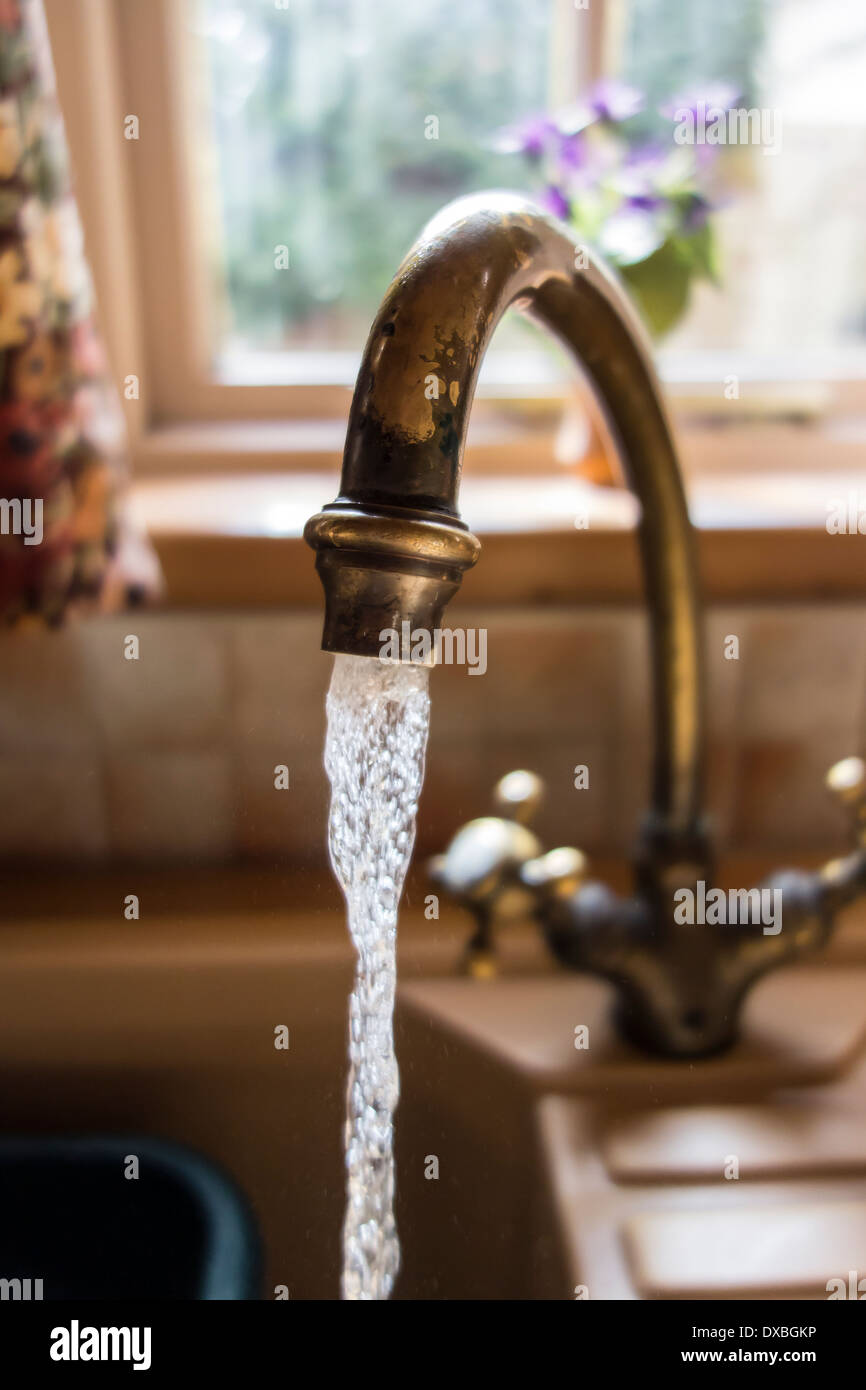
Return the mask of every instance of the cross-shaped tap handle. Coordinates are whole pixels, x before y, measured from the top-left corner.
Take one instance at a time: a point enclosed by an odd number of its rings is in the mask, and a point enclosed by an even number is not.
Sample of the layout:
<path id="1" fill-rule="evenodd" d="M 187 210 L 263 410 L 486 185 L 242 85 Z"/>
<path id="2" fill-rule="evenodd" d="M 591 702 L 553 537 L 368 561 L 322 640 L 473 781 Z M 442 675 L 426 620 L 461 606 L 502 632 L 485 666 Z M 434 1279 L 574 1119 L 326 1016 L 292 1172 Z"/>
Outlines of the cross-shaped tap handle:
<path id="1" fill-rule="evenodd" d="M 866 762 L 858 756 L 852 756 L 839 761 L 830 768 L 825 779 L 825 784 L 831 793 L 851 817 L 857 842 L 860 847 L 866 849 Z"/>
<path id="2" fill-rule="evenodd" d="M 493 924 L 528 914 L 537 899 L 573 894 L 586 873 L 586 857 L 576 849 L 564 847 L 545 852 L 540 840 L 529 827 L 545 794 L 542 778 L 522 768 L 508 773 L 495 786 L 492 800 L 496 815 L 475 819 L 459 829 L 444 852 L 432 859 L 427 867 L 433 882 L 475 915 L 477 927 L 469 947 L 470 970 L 487 975 L 493 972 Z"/>

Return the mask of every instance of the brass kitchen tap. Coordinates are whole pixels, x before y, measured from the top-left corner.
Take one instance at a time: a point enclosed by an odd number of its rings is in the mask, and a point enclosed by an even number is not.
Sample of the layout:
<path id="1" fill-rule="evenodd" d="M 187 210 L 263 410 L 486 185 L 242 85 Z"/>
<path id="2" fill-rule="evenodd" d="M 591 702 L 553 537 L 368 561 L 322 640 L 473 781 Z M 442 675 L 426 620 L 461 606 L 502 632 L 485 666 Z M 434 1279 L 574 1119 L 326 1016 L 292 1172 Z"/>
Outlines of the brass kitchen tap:
<path id="1" fill-rule="evenodd" d="M 694 541 L 672 434 L 641 325 L 614 279 L 564 228 L 518 195 L 493 193 L 457 201 L 434 217 L 400 267 L 372 324 L 350 412 L 339 497 L 306 523 L 305 538 L 315 550 L 326 599 L 323 649 L 378 658 L 384 630 L 435 631 L 465 572 L 478 558 L 481 546 L 457 514 L 457 494 L 469 414 L 482 357 L 506 308 L 516 307 L 551 330 L 571 349 L 599 397 L 641 512 L 638 530 L 650 624 L 654 713 L 654 752 L 651 801 L 636 855 L 634 897 L 621 901 L 601 885 L 585 884 L 583 857 L 573 850 L 544 855 L 519 816 L 498 817 L 498 829 L 479 839 L 478 821 L 460 832 L 438 865 L 438 880 L 474 908 L 483 937 L 505 890 L 524 889 L 554 953 L 569 967 L 602 975 L 617 987 L 622 1028 L 640 1045 L 669 1055 L 694 1056 L 716 1051 L 733 1041 L 741 1000 L 756 977 L 825 941 L 833 911 L 866 885 L 863 816 L 859 851 L 817 875 L 791 873 L 782 878 L 786 914 L 782 931 L 770 936 L 757 925 L 682 926 L 674 918 L 674 894 L 712 881 L 711 854 L 701 808 L 703 761 L 703 669 Z M 465 887 L 484 866 L 484 892 Z"/>

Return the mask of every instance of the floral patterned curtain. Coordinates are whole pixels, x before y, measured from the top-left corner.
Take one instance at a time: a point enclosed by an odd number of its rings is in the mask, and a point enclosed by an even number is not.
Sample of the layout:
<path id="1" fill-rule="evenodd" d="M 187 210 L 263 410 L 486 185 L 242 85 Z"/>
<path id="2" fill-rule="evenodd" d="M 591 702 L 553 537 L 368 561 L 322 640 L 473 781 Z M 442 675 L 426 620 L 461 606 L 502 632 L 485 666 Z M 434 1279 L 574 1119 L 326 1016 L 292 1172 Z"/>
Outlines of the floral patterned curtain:
<path id="1" fill-rule="evenodd" d="M 0 620 L 6 624 L 29 618 L 56 624 L 67 612 L 103 610 L 144 599 L 157 585 L 157 565 L 145 540 L 136 535 L 124 517 L 125 435 L 121 410 L 94 323 L 94 305 L 77 209 L 71 190 L 63 128 L 58 106 L 42 0 L 0 0 Z"/>

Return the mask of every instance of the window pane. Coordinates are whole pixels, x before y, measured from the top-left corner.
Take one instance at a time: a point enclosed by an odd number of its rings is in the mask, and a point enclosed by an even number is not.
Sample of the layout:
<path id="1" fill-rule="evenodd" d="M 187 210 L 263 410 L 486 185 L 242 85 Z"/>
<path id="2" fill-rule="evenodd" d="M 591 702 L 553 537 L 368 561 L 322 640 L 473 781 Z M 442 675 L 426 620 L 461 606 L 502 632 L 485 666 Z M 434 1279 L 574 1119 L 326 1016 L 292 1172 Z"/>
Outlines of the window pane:
<path id="1" fill-rule="evenodd" d="M 512 0 L 295 0 L 282 9 L 272 0 L 190 0 L 205 97 L 199 116 L 201 166 L 211 175 L 210 204 L 216 210 L 211 252 L 216 356 L 242 362 L 245 352 L 256 351 L 360 349 L 383 291 L 415 236 L 437 208 L 461 193 L 515 184 L 514 160 L 491 150 L 488 142 L 498 127 L 546 106 L 552 5 Z M 285 247 L 290 268 L 275 273 L 277 247 Z"/>
<path id="2" fill-rule="evenodd" d="M 843 0 L 743 0 L 683 5 L 682 0 L 630 0 L 621 61 L 621 74 L 646 89 L 656 102 L 715 81 L 729 81 L 742 94 L 737 106 L 778 112 L 780 138 L 776 154 L 754 145 L 723 151 L 730 197 L 716 217 L 722 253 L 722 289 L 698 285 L 689 314 L 668 344 L 673 349 L 733 349 L 742 357 L 787 359 L 793 370 L 821 370 L 862 356 L 866 334 L 866 255 L 862 231 L 866 217 L 866 8 Z"/>
<path id="3" fill-rule="evenodd" d="M 561 0 L 287 0 L 187 0 L 198 55 L 200 204 L 208 208 L 213 357 L 223 378 L 317 380 L 329 374 L 325 361 L 349 378 L 376 308 L 395 267 L 430 214 L 459 194 L 499 185 L 539 193 L 537 170 L 490 147 L 493 132 L 551 106 L 550 73 L 562 71 L 563 39 L 581 49 L 588 12 Z M 722 5 L 674 0 L 626 0 L 606 7 L 604 44 L 613 72 L 647 91 L 647 110 L 714 82 L 729 83 L 741 94 L 737 105 L 778 113 L 779 147 L 775 154 L 751 144 L 720 151 L 722 202 L 713 216 L 721 252 L 721 288 L 697 282 L 686 317 L 663 344 L 676 373 L 717 374 L 713 356 L 780 375 L 862 370 L 866 350 L 866 261 L 862 233 L 866 203 L 866 10 L 845 0 L 822 0 L 818 22 L 813 0 L 728 0 Z M 550 340 L 507 324 L 495 345 L 521 349 L 504 375 L 549 378 Z M 671 124 L 646 118 L 646 136 L 671 138 Z M 274 271 L 278 247 L 286 247 L 289 269 Z"/>

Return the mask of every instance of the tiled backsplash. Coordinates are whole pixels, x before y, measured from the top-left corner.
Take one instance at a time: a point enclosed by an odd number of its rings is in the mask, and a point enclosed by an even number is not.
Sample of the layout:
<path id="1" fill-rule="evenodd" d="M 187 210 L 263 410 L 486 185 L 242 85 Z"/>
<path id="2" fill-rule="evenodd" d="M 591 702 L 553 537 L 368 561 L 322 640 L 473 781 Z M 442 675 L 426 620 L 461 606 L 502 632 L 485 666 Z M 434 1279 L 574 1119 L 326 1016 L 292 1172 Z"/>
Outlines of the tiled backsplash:
<path id="1" fill-rule="evenodd" d="M 309 862 L 323 860 L 326 790 L 322 761 L 325 690 L 332 661 L 318 650 L 321 616 L 318 611 L 255 615 L 143 614 L 81 624 L 59 633 L 15 632 L 0 638 L 0 857 L 54 860 L 223 860 L 240 857 Z M 651 720 L 644 613 L 625 609 L 459 609 L 452 622 L 487 630 L 487 673 L 473 677 L 462 667 L 441 666 L 432 676 L 432 729 L 419 828 L 420 852 L 438 850 L 465 819 L 488 812 L 491 786 L 508 769 L 525 765 L 543 774 L 549 792 L 537 826 L 547 844 L 575 843 L 595 853 L 629 848 L 647 797 Z M 862 749 L 866 724 L 866 606 L 826 605 L 711 609 L 705 622 L 709 679 L 709 801 L 720 845 L 757 851 L 844 846 L 845 822 L 822 788 L 823 773 L 832 760 Z M 139 637 L 139 660 L 124 658 L 126 635 Z M 574 767 L 589 767 L 589 788 L 574 789 Z M 275 767 L 289 767 L 289 790 L 275 788 Z M 725 639 L 739 638 L 739 659 L 725 659 Z"/>

